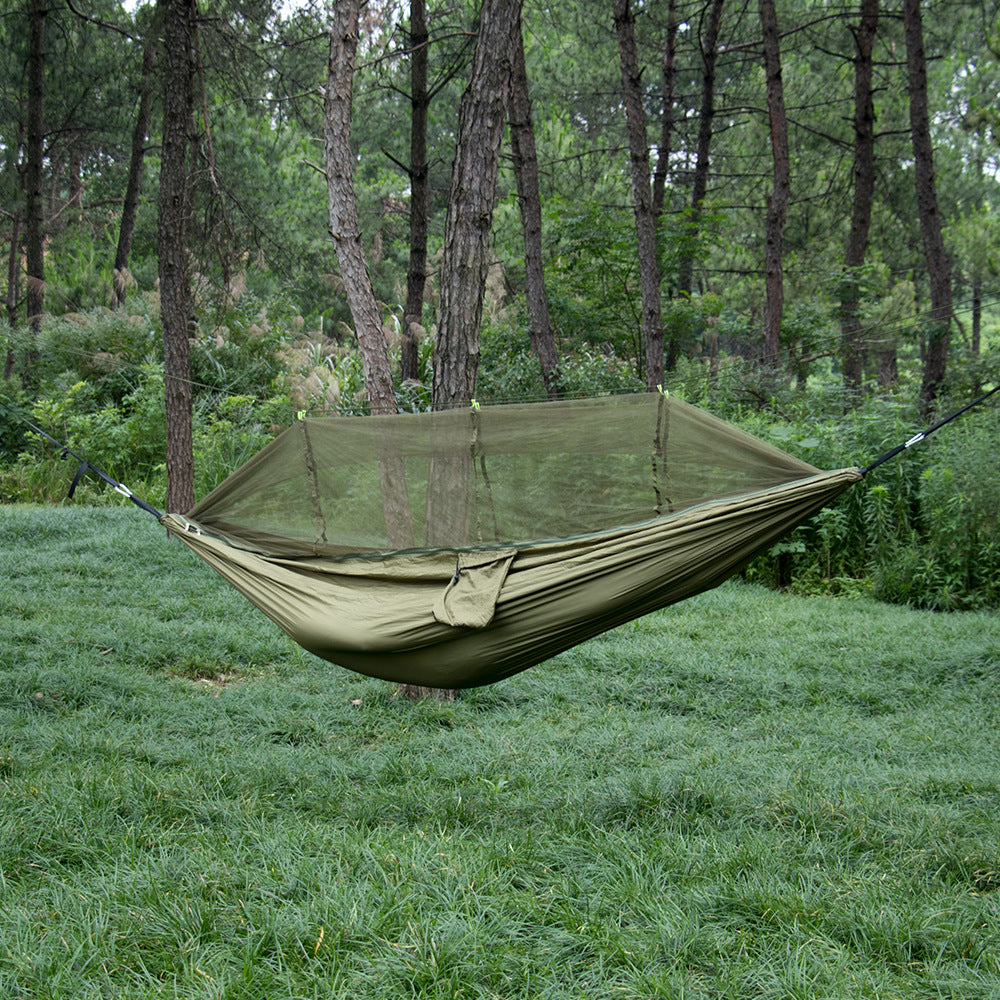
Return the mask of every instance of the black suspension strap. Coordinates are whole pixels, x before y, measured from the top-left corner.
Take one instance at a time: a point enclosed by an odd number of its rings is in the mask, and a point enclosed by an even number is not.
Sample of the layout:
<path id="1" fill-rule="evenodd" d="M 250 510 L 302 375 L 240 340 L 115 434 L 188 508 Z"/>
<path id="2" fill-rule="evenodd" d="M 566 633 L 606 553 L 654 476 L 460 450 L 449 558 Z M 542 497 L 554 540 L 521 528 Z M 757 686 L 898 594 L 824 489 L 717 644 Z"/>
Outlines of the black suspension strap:
<path id="1" fill-rule="evenodd" d="M 885 453 L 869 465 L 861 470 L 862 475 L 866 475 L 879 466 L 909 447 L 922 441 L 939 429 L 974 407 L 979 405 L 999 391 L 1000 391 L 1000 384 L 992 389 L 934 424 L 925 430 L 918 433 L 902 444 Z"/>
<path id="2" fill-rule="evenodd" d="M 69 456 L 77 460 L 79 464 L 67 494 L 67 499 L 72 499 L 79 483 L 89 469 L 138 507 L 155 516 L 159 521 L 163 514 L 137 496 L 125 486 L 53 437 L 28 419 L 21 413 L 0 400 L 0 406 L 22 422 L 36 433 L 60 449 L 62 458 Z"/>

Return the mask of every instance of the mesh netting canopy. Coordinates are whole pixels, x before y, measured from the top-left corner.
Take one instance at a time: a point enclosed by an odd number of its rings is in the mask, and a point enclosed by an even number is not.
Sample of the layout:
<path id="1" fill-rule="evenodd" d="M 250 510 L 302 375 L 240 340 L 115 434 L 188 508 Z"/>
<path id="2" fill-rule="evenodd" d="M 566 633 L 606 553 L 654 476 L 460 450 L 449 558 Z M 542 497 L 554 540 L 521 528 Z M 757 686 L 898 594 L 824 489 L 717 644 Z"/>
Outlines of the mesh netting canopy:
<path id="1" fill-rule="evenodd" d="M 711 500 L 757 491 L 817 473 L 817 469 L 678 399 L 658 394 L 634 395 L 363 418 L 304 419 L 292 426 L 192 509 L 189 516 L 206 528 L 267 552 L 290 555 L 386 552 L 407 549 L 513 546 L 590 534 L 646 521 Z"/>
<path id="2" fill-rule="evenodd" d="M 711 588 L 862 477 L 861 469 L 823 472 L 671 396 L 639 395 L 376 417 L 304 419 L 285 431 L 185 515 L 166 514 L 162 522 L 306 649 L 332 662 L 383 679 L 439 687 L 464 687 L 496 682 L 617 625 Z"/>

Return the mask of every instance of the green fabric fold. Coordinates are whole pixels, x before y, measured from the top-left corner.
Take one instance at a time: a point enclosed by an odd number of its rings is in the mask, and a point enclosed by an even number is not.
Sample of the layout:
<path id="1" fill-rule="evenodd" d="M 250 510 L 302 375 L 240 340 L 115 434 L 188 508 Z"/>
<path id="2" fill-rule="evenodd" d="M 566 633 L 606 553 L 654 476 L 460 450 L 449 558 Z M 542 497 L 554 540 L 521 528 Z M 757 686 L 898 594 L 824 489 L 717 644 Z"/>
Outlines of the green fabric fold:
<path id="1" fill-rule="evenodd" d="M 489 625 L 493 620 L 497 601 L 511 564 L 517 553 L 516 548 L 511 550 L 462 552 L 457 555 L 455 575 L 433 606 L 433 615 L 437 621 L 450 626 L 480 629 Z"/>

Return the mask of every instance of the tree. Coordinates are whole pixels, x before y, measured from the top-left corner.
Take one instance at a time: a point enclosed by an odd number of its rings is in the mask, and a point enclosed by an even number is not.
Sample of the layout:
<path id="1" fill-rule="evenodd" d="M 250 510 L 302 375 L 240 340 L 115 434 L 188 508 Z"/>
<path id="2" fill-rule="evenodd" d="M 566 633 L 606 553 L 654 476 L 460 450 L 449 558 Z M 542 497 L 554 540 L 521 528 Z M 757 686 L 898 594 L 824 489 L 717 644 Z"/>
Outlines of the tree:
<path id="1" fill-rule="evenodd" d="M 656 228 L 650 181 L 650 162 L 634 28 L 635 18 L 629 0 L 614 0 L 614 21 L 618 43 L 622 88 L 628 131 L 631 171 L 631 183 L 635 218 L 642 310 L 642 323 L 647 390 L 654 391 L 663 382 L 664 368 L 663 328 L 660 293 L 660 275 L 656 244 Z"/>
<path id="2" fill-rule="evenodd" d="M 367 391 L 373 414 L 394 413 L 397 408 L 389 355 L 378 307 L 365 260 L 354 192 L 351 140 L 352 98 L 355 53 L 357 47 L 360 0 L 340 0 L 335 4 L 330 30 L 330 56 L 325 102 L 324 129 L 326 173 L 329 199 L 330 228 L 361 355 Z"/>
<path id="3" fill-rule="evenodd" d="M 516 34 L 521 32 L 521 0 L 483 0 L 471 75 L 460 105 L 457 143 L 448 207 L 440 282 L 439 326 L 434 348 L 433 406 L 437 409 L 468 405 L 474 396 L 478 372 L 480 328 L 489 257 L 489 238 L 495 202 L 500 150 L 510 92 Z M 429 544 L 454 544 L 454 539 L 468 536 L 471 513 L 457 498 L 469 495 L 463 487 L 473 473 L 471 453 L 463 457 L 432 458 L 427 501 L 427 539 Z M 409 684 L 403 690 L 409 697 L 420 697 L 426 690 Z M 452 699 L 456 692 L 444 690 L 437 696 Z"/>
<path id="4" fill-rule="evenodd" d="M 131 250 L 140 198 L 143 170 L 148 136 L 152 115 L 153 98 L 156 80 L 154 72 L 157 56 L 159 24 L 156 18 L 144 41 L 139 96 L 133 133 L 127 183 L 123 201 L 113 272 L 113 292 L 117 306 L 124 304 L 127 288 Z"/>
<path id="5" fill-rule="evenodd" d="M 765 370 L 776 370 L 780 360 L 780 336 L 784 296 L 782 248 L 790 185 L 790 167 L 787 126 L 782 80 L 778 28 L 774 0 L 760 0 L 759 6 L 762 32 L 769 122 L 773 163 L 773 186 L 768 205 L 765 244 L 765 306 L 764 311 L 762 360 Z"/>
<path id="6" fill-rule="evenodd" d="M 189 157 L 192 147 L 195 67 L 193 42 L 197 13 L 195 0 L 161 0 L 164 22 L 163 128 L 159 196 L 158 243 L 161 316 L 164 347 L 167 493 L 167 511 L 185 512 L 193 505 L 192 386 L 190 372 L 191 299 L 188 237 L 191 206 L 189 196 Z"/>
<path id="7" fill-rule="evenodd" d="M 694 169 L 690 199 L 690 210 L 686 224 L 689 238 L 685 241 L 687 246 L 679 266 L 677 290 L 681 296 L 690 297 L 692 293 L 695 261 L 698 251 L 698 237 L 708 185 L 715 105 L 716 67 L 719 31 L 721 24 L 724 0 L 712 0 L 703 34 L 699 31 L 698 55 L 701 66 L 701 98 Z M 666 366 L 668 370 L 673 370 L 680 355 L 679 337 L 672 336 L 667 347 Z"/>
<path id="8" fill-rule="evenodd" d="M 525 263 L 525 291 L 528 305 L 529 333 L 532 346 L 540 362 L 547 395 L 551 399 L 560 398 L 559 371 L 560 365 L 555 335 L 551 320 L 545 286 L 542 243 L 542 216 L 537 157 L 523 43 L 523 32 L 519 31 L 514 41 L 514 59 L 509 114 L 511 149 L 524 237 Z"/>
<path id="9" fill-rule="evenodd" d="M 25 182 L 26 201 L 25 226 L 27 285 L 26 305 L 28 321 L 37 331 L 40 327 L 45 301 L 44 232 L 43 209 L 43 179 L 44 133 L 43 128 L 45 53 L 45 28 L 48 9 L 46 0 L 31 0 L 28 12 L 29 42 L 27 60 L 28 94 Z"/>
<path id="10" fill-rule="evenodd" d="M 339 0 L 334 8 L 330 31 L 330 53 L 324 116 L 325 157 L 331 232 L 360 351 L 370 408 L 374 416 L 395 413 L 397 408 L 389 354 L 379 310 L 365 260 L 354 192 L 351 134 L 354 64 L 358 39 L 360 0 Z M 387 540 L 395 549 L 413 546 L 413 532 L 406 487 L 404 458 L 387 452 L 379 459 L 380 481 Z"/>
<path id="11" fill-rule="evenodd" d="M 661 123 L 661 135 L 654 174 L 652 192 L 652 206 L 654 218 L 659 219 L 663 209 L 672 143 L 674 94 L 676 69 L 676 45 L 678 25 L 676 14 L 676 0 L 668 0 L 668 18 L 665 36 L 662 74 L 663 78 L 663 103 Z"/>
<path id="12" fill-rule="evenodd" d="M 860 0 L 860 26 L 854 31 L 855 57 L 853 200 L 850 227 L 844 261 L 845 272 L 841 302 L 841 350 L 844 387 L 849 393 L 856 393 L 862 386 L 866 353 L 861 336 L 859 278 L 858 273 L 865 260 L 868 242 L 875 185 L 875 118 L 873 94 L 873 51 L 879 16 L 879 0 Z"/>
<path id="13" fill-rule="evenodd" d="M 428 212 L 427 124 L 429 103 L 428 82 L 429 38 L 424 0 L 411 0 L 409 45 L 411 66 L 411 125 L 409 177 L 410 185 L 409 248 L 406 303 L 404 309 L 401 360 L 401 376 L 404 381 L 418 379 L 418 331 L 421 327 L 427 268 Z"/>
<path id="14" fill-rule="evenodd" d="M 478 372 L 480 327 L 487 272 L 489 264 L 489 237 L 496 198 L 498 167 L 513 67 L 515 33 L 521 30 L 521 0 L 483 0 L 472 72 L 460 106 L 457 143 L 450 190 L 440 281 L 439 327 L 435 341 L 433 403 L 436 409 L 468 404 L 474 396 Z"/>
<path id="15" fill-rule="evenodd" d="M 695 155 L 695 166 L 692 179 L 689 225 L 693 228 L 697 228 L 706 196 L 711 162 L 710 158 L 715 110 L 716 70 L 720 30 L 724 0 L 713 0 L 709 10 L 703 33 L 699 32 L 699 60 L 701 64 L 701 97 Z M 679 284 L 681 293 L 690 295 L 693 285 L 694 254 L 685 261 Z"/>
<path id="16" fill-rule="evenodd" d="M 903 8 L 911 134 L 913 148 L 915 184 L 919 219 L 930 288 L 930 304 L 928 340 L 921 390 L 921 405 L 926 414 L 932 407 L 945 375 L 949 342 L 949 332 L 952 313 L 951 266 L 944 244 L 935 181 L 933 151 L 929 120 L 926 65 L 920 0 L 905 0 Z"/>

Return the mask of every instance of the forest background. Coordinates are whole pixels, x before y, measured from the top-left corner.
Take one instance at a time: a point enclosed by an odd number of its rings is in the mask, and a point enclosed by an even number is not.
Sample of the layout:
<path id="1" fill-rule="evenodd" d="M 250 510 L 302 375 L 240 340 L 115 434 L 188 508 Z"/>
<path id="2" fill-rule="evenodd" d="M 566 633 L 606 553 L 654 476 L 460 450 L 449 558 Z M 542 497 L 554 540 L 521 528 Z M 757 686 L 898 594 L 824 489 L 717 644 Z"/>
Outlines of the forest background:
<path id="1" fill-rule="evenodd" d="M 350 196 L 397 409 L 442 406 L 446 349 L 465 338 L 474 354 L 451 401 L 501 402 L 665 387 L 823 467 L 863 464 L 997 380 L 1000 358 L 997 306 L 997 94 L 1000 71 L 998 5 L 986 2 L 810 3 L 574 0 L 556 5 L 520 2 L 300 5 L 226 1 L 199 12 L 191 0 L 125 5 L 104 0 L 25 0 L 0 15 L 0 220 L 6 312 L 0 418 L 0 500 L 55 501 L 66 491 L 67 467 L 14 416 L 17 409 L 155 503 L 167 494 L 171 391 L 188 396 L 194 492 L 205 492 L 301 412 L 352 414 L 371 410 L 372 380 L 340 238 L 333 97 L 347 99 Z M 749 569 L 750 577 L 810 591 L 865 594 L 942 609 L 995 606 L 1000 595 L 1000 492 L 996 472 L 997 411 L 986 408 L 876 474 Z M 479 99 L 502 99 L 495 188 L 482 236 L 482 293 L 469 332 L 451 325 L 449 226 L 461 216 L 457 164 L 487 147 L 461 131 L 479 80 Z M 171 290 L 183 285 L 180 325 L 187 375 L 171 370 Z M 166 247 L 171 203 L 179 212 L 183 243 Z M 105 503 L 100 484 L 84 483 L 76 497 Z M 495 14 L 503 44 L 478 44 Z M 353 9 L 357 32 L 339 23 Z M 336 52 L 349 35 L 357 51 Z"/>

